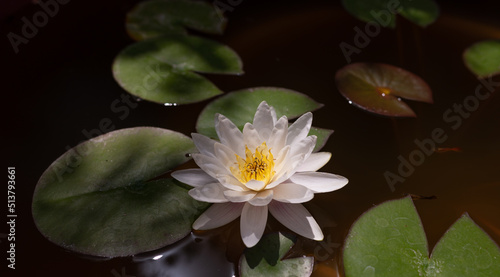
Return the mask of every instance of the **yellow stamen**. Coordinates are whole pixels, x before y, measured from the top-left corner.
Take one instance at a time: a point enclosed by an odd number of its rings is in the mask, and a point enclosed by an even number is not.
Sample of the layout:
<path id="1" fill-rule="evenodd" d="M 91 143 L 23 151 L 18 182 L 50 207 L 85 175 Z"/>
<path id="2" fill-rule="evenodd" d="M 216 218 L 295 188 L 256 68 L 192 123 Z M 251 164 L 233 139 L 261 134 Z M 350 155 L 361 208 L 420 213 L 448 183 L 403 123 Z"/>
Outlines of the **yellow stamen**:
<path id="1" fill-rule="evenodd" d="M 263 181 L 267 185 L 273 177 L 275 173 L 274 168 L 274 160 L 271 151 L 267 146 L 264 141 L 261 145 L 256 148 L 255 153 L 252 153 L 245 145 L 245 160 L 236 154 L 237 166 L 230 168 L 232 173 L 238 180 L 244 184 L 251 180 Z M 265 188 L 264 186 L 261 190 Z"/>

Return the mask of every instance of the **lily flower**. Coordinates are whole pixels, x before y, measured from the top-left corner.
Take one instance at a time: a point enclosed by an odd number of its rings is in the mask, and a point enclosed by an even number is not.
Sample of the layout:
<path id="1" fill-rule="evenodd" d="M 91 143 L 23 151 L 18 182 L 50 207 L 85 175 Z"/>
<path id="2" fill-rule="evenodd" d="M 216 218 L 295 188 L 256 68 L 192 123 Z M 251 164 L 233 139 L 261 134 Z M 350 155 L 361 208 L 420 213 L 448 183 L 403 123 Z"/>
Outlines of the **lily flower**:
<path id="1" fill-rule="evenodd" d="M 240 225 L 242 240 L 247 247 L 255 246 L 262 236 L 267 222 L 268 212 L 286 227 L 300 235 L 315 240 L 323 240 L 323 234 L 320 227 L 305 207 L 301 203 L 311 200 L 315 193 L 330 192 L 341 188 L 349 182 L 345 177 L 329 173 L 315 172 L 330 160 L 332 154 L 325 152 L 312 153 L 316 143 L 316 135 L 308 136 L 312 121 L 312 113 L 306 113 L 289 126 L 286 116 L 277 119 L 275 110 L 263 101 L 258 107 L 252 124 L 247 122 L 242 132 L 225 116 L 217 114 L 215 120 L 215 128 L 220 141 L 215 141 L 201 134 L 193 133 L 192 138 L 199 152 L 191 155 L 200 168 L 181 170 L 172 173 L 173 178 L 194 187 L 188 192 L 195 200 L 213 203 L 193 224 L 194 230 L 205 230 L 220 227 L 241 216 Z"/>

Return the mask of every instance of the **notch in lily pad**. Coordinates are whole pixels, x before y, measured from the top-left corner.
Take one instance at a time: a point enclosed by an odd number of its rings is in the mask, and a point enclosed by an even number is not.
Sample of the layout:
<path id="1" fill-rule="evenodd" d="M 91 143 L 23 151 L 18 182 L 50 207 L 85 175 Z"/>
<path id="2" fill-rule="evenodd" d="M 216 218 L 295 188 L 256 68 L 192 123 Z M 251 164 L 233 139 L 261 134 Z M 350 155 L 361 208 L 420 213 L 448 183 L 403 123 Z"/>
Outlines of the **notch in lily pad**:
<path id="1" fill-rule="evenodd" d="M 292 234 L 272 233 L 263 237 L 258 244 L 251 248 L 246 249 L 240 260 L 240 276 L 245 277 L 282 276 L 285 277 L 291 276 L 302 277 L 306 277 L 312 274 L 314 263 L 314 257 L 300 257 L 287 259 L 283 259 L 293 246 L 296 239 Z"/>
<path id="2" fill-rule="evenodd" d="M 191 226 L 195 219 L 208 207 L 207 203 L 198 202 L 188 195 L 188 190 L 170 178 L 156 179 L 161 175 L 189 160 L 185 154 L 194 152 L 196 148 L 190 138 L 180 133 L 160 128 L 146 127 L 139 127 L 114 131 L 87 141 L 69 150 L 50 165 L 40 178 L 34 192 L 32 206 L 33 219 L 39 231 L 52 242 L 71 251 L 99 257 L 112 257 L 127 256 L 154 250 L 173 243 L 185 237 L 191 230 Z"/>
<path id="3" fill-rule="evenodd" d="M 386 64 L 378 63 L 354 63 L 346 66 L 337 71 L 335 78 L 337 87 L 340 92 L 350 103 L 364 110 L 374 113 L 386 116 L 403 117 L 416 117 L 414 111 L 400 98 L 429 103 L 433 103 L 432 92 L 430 88 L 426 82 L 415 74 L 398 67 Z"/>
<path id="4" fill-rule="evenodd" d="M 500 40 L 485 40 L 474 44 L 465 50 L 463 54 L 463 60 L 467 67 L 472 72 L 480 78 L 485 78 L 491 76 L 500 74 Z"/>
<path id="5" fill-rule="evenodd" d="M 345 9 L 351 14 L 357 18 L 365 22 L 375 24 L 379 24 L 384 27 L 395 28 L 396 24 L 396 15 L 399 14 L 414 23 L 422 27 L 426 27 L 434 22 L 439 17 L 439 6 L 432 0 L 358 0 L 342 0 L 342 3 Z"/>
<path id="6" fill-rule="evenodd" d="M 345 273 L 346 277 L 357 276 L 377 276 L 381 273 L 388 277 L 413 276 L 435 277 L 456 276 L 500 276 L 500 250 L 495 243 L 466 213 L 451 226 L 436 245 L 430 256 L 424 228 L 410 196 L 402 199 L 387 201 L 369 210 L 357 219 L 351 228 L 345 242 L 343 256 Z"/>
<path id="7" fill-rule="evenodd" d="M 116 57 L 112 68 L 114 77 L 121 87 L 133 95 L 146 100 L 166 105 L 178 105 L 199 102 L 223 93 L 212 82 L 196 72 L 203 73 L 239 75 L 243 73 L 241 60 L 237 53 L 227 46 L 211 40 L 194 36 L 171 35 L 163 36 L 134 43 L 126 48 Z"/>
<path id="8" fill-rule="evenodd" d="M 215 6 L 205 2 L 185 0 L 152 0 L 142 2 L 138 4 L 127 14 L 126 23 L 126 29 L 128 33 L 133 39 L 138 41 L 163 35 L 176 34 L 187 35 L 187 29 L 194 30 L 210 34 L 222 34 L 226 24 L 227 20 L 219 10 Z"/>

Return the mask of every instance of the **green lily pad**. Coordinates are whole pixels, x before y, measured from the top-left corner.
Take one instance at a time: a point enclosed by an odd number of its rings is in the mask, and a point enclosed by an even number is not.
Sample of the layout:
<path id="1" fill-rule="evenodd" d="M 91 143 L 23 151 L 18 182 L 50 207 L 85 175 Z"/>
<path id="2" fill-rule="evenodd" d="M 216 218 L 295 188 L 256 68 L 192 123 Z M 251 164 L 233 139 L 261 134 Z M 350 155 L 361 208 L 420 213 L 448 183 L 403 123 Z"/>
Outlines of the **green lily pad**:
<path id="1" fill-rule="evenodd" d="M 123 50 L 116 58 L 113 64 L 113 72 L 115 80 L 128 92 L 140 98 L 154 102 L 170 105 L 193 103 L 207 99 L 222 93 L 215 85 L 202 76 L 193 72 L 224 74 L 239 74 L 243 73 L 241 59 L 233 50 L 226 46 L 210 40 L 199 37 L 174 35 L 150 39 L 133 44 Z"/>
<path id="2" fill-rule="evenodd" d="M 240 259 L 240 275 L 243 277 L 255 277 L 278 276 L 286 277 L 291 276 L 301 277 L 310 276 L 312 273 L 314 262 L 314 257 L 301 257 L 282 260 L 292 247 L 294 244 L 295 238 L 290 235 L 286 235 L 279 233 L 273 233 L 265 236 L 260 240 L 258 244 L 251 248 L 247 249 Z"/>
<path id="3" fill-rule="evenodd" d="M 481 78 L 490 76 L 500 74 L 500 40 L 485 40 L 477 43 L 466 49 L 463 55 L 463 58 L 466 65 L 474 74 Z"/>
<path id="4" fill-rule="evenodd" d="M 311 129 L 308 135 L 313 135 L 317 136 L 316 146 L 315 147 L 313 151 L 315 152 L 321 150 L 319 149 L 323 148 L 326 143 L 331 135 L 332 135 L 334 131 L 333 130 L 320 128 L 315 127 L 311 127 Z"/>
<path id="5" fill-rule="evenodd" d="M 403 69 L 391 65 L 376 63 L 354 63 L 346 66 L 337 71 L 335 78 L 337 87 L 341 94 L 356 106 L 364 110 L 374 113 L 387 116 L 414 117 L 416 116 L 412 109 L 400 99 L 400 97 L 411 100 L 432 103 L 432 91 L 425 81 L 416 75 Z"/>
<path id="6" fill-rule="evenodd" d="M 115 131 L 84 142 L 69 150 L 50 165 L 40 178 L 34 192 L 32 207 L 33 218 L 39 231 L 51 241 L 60 246 L 73 251 L 90 255 L 108 257 L 126 256 L 157 249 L 175 242 L 187 235 L 191 230 L 191 224 L 208 205 L 197 201 L 188 196 L 187 189 L 178 185 L 171 179 L 150 180 L 187 161 L 186 154 L 196 151 L 194 145 L 190 138 L 182 134 L 164 129 L 148 127 L 139 127 Z"/>
<path id="7" fill-rule="evenodd" d="M 484 231 L 472 221 L 468 214 L 465 214 L 451 226 L 437 244 L 433 250 L 431 258 L 436 266 L 435 272 L 439 270 L 442 274 L 436 276 L 500 276 L 500 249 Z"/>
<path id="8" fill-rule="evenodd" d="M 432 0 L 406 0 L 402 2 L 403 6 L 400 12 L 401 16 L 402 16 L 414 23 L 422 27 L 426 27 L 431 24 L 435 22 L 439 15 L 439 6 Z"/>
<path id="9" fill-rule="evenodd" d="M 223 16 L 221 12 L 216 9 L 215 6 L 205 2 L 184 0 L 152 0 L 139 3 L 127 14 L 126 23 L 126 29 L 129 35 L 134 39 L 138 41 L 163 35 L 176 34 L 187 34 L 186 28 L 210 34 L 222 34 L 227 21 Z"/>
<path id="10" fill-rule="evenodd" d="M 500 276 L 500 250 L 490 238 L 466 215 L 456 222 L 436 245 L 431 258 L 429 256 L 427 242 L 422 224 L 410 197 L 389 201 L 369 210 L 354 223 L 345 241 L 343 257 L 346 276 L 376 276 L 382 274 L 387 277 L 412 276 L 442 277 L 447 276 Z"/>
<path id="11" fill-rule="evenodd" d="M 288 89 L 271 87 L 258 87 L 241 90 L 229 93 L 209 103 L 200 114 L 197 121 L 196 128 L 197 132 L 216 139 L 217 135 L 214 126 L 214 122 L 215 114 L 219 113 L 229 118 L 241 130 L 246 122 L 252 122 L 258 105 L 264 100 L 275 109 L 278 117 L 285 115 L 290 119 L 298 117 L 306 112 L 315 110 L 323 106 L 316 102 L 304 94 Z M 327 134 L 320 134 L 325 136 Z"/>
<path id="12" fill-rule="evenodd" d="M 439 7 L 433 0 L 371 0 L 342 0 L 342 3 L 345 9 L 351 14 L 357 18 L 365 22 L 372 22 L 384 27 L 395 28 L 396 22 L 396 14 L 399 14 L 414 23 L 422 27 L 426 27 L 435 21 L 439 15 Z"/>

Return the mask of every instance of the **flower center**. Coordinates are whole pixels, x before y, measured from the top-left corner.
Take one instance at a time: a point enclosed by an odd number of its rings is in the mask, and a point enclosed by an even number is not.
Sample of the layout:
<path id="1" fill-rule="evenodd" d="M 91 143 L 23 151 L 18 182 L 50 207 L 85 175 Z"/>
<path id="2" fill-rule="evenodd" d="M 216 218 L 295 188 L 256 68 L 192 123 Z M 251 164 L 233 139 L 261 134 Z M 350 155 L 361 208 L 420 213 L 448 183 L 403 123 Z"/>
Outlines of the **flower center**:
<path id="1" fill-rule="evenodd" d="M 261 145 L 256 148 L 254 153 L 251 152 L 247 146 L 245 146 L 245 160 L 236 154 L 236 158 L 238 167 L 231 167 L 231 171 L 238 180 L 244 184 L 251 180 L 263 181 L 267 185 L 275 174 L 274 167 L 274 161 L 273 156 L 270 150 L 267 146 L 264 141 Z"/>

